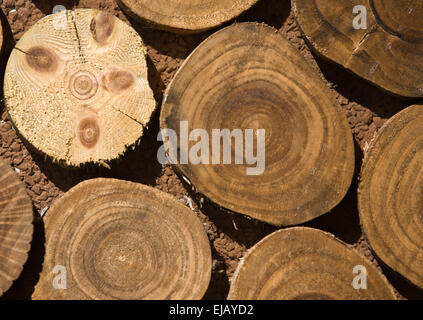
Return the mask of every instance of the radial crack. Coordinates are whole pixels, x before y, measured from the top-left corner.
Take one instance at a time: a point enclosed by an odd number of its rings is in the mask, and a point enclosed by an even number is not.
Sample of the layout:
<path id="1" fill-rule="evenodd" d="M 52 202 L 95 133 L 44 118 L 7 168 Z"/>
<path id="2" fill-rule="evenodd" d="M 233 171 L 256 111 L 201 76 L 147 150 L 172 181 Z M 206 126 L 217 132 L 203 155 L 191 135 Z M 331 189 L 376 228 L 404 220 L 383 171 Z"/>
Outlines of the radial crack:
<path id="1" fill-rule="evenodd" d="M 361 38 L 355 48 L 352 52 L 347 62 L 346 61 L 346 66 L 348 66 L 355 55 L 362 47 L 372 33 L 373 33 L 378 29 L 379 25 L 377 23 L 373 25 L 372 26 L 372 27 L 366 31 L 364 35 Z"/>
<path id="2" fill-rule="evenodd" d="M 79 55 L 81 58 L 83 63 L 87 62 L 86 61 L 86 59 L 83 53 L 82 47 L 81 44 L 81 38 L 80 38 L 78 30 L 76 20 L 75 13 L 76 12 L 72 11 L 72 22 L 74 26 L 76 36 L 78 44 L 78 49 Z"/>
<path id="3" fill-rule="evenodd" d="M 143 130 L 145 127 L 145 125 L 138 120 L 130 116 L 119 109 L 115 108 L 116 107 L 111 106 L 112 109 L 118 112 L 132 120 L 142 126 Z"/>

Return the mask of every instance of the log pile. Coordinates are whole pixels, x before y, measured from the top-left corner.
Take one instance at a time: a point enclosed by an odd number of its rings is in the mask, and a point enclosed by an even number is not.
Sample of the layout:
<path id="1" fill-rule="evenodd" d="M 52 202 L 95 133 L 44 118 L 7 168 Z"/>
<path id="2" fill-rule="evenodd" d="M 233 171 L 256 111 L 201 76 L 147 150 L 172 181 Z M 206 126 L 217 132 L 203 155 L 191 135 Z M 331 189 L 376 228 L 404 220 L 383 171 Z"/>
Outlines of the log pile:
<path id="1" fill-rule="evenodd" d="M 158 1 L 140 0 L 116 0 L 121 7 L 132 16 L 137 18 L 147 23 L 153 27 L 169 31 L 184 33 L 201 32 L 218 26 L 238 16 L 254 5 L 259 0 L 165 0 Z"/>
<path id="2" fill-rule="evenodd" d="M 68 10 L 42 18 L 25 33 L 10 54 L 4 76 L 4 106 L 20 140 L 35 154 L 44 155 L 40 162 L 61 164 L 54 169 L 67 171 L 75 167 L 106 166 L 114 160 L 124 158 L 127 150 L 138 148 L 151 123 L 161 130 L 158 139 L 164 142 L 157 151 L 157 161 L 164 165 L 171 165 L 192 192 L 196 206 L 139 182 L 111 179 L 108 173 L 99 178 L 83 181 L 63 193 L 39 221 L 45 225 L 45 258 L 32 299 L 202 299 L 208 291 L 214 264 L 206 220 L 199 212 L 206 200 L 229 214 L 270 224 L 279 229 L 255 244 L 241 260 L 231 281 L 228 299 L 397 299 L 397 293 L 385 276 L 371 261 L 331 234 L 302 225 L 328 213 L 337 207 L 352 188 L 356 163 L 353 135 L 344 112 L 325 81 L 297 50 L 273 27 L 254 21 L 234 23 L 204 37 L 183 63 L 167 87 L 162 101 L 156 101 L 150 83 L 148 52 L 157 49 L 144 43 L 140 35 L 154 28 L 179 33 L 200 33 L 223 25 L 251 9 L 260 0 L 156 0 L 117 0 L 127 15 L 149 26 L 136 29 L 109 13 L 93 9 Z M 401 99 L 423 97 L 423 2 L 398 0 L 292 0 L 292 8 L 307 44 L 319 54 Z M 423 105 L 404 101 L 402 111 L 391 117 L 377 133 L 365 153 L 356 193 L 362 233 L 380 262 L 423 290 Z M 0 295 L 7 291 L 19 276 L 27 259 L 33 234 L 33 209 L 25 185 L 14 171 L 0 159 Z M 161 102 L 160 115 L 152 116 Z M 244 232 L 233 224 L 239 236 Z"/>

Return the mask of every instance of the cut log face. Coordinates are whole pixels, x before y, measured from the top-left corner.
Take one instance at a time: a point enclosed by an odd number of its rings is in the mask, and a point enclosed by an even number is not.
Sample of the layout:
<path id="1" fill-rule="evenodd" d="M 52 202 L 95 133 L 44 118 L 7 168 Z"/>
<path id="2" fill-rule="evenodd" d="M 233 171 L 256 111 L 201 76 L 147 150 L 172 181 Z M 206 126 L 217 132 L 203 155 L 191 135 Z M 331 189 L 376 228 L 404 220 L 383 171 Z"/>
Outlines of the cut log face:
<path id="1" fill-rule="evenodd" d="M 394 291 L 384 276 L 363 257 L 330 234 L 312 228 L 297 227 L 278 231 L 268 236 L 251 248 L 239 265 L 232 280 L 228 299 L 233 300 L 363 300 L 391 300 L 395 299 Z"/>
<path id="2" fill-rule="evenodd" d="M 54 160 L 70 166 L 79 166 L 88 162 L 106 162 L 117 158 L 123 154 L 128 146 L 134 145 L 142 136 L 144 127 L 148 123 L 156 105 L 147 77 L 146 48 L 138 34 L 128 25 L 111 15 L 87 8 L 48 16 L 37 23 L 23 36 L 12 53 L 8 63 L 5 78 L 5 99 L 8 112 L 15 126 L 23 137 L 34 147 Z"/>
<path id="3" fill-rule="evenodd" d="M 123 9 L 132 15 L 140 18 L 160 29 L 178 32 L 200 32 L 220 25 L 240 15 L 254 5 L 258 0 L 158 0 L 154 1 L 146 0 L 117 0 Z"/>
<path id="4" fill-rule="evenodd" d="M 363 164 L 358 194 L 360 218 L 364 233 L 375 253 L 390 267 L 411 281 L 416 285 L 423 288 L 423 196 L 423 105 L 415 105 L 404 110 L 389 120 L 378 133 L 368 150 Z"/>
<path id="5" fill-rule="evenodd" d="M 53 205 L 45 217 L 46 241 L 46 253 L 40 280 L 33 295 L 33 299 L 82 299 L 200 299 L 208 287 L 211 274 L 211 254 L 210 245 L 201 221 L 190 209 L 171 196 L 153 188 L 130 182 L 108 179 L 94 179 L 81 183 L 69 191 Z"/>
<path id="6" fill-rule="evenodd" d="M 3 30 L 2 23 L 0 23 L 0 49 L 3 49 Z M 3 11 L 0 10 L 0 15 L 4 15 Z M 1 55 L 1 51 L 0 53 Z"/>
<path id="7" fill-rule="evenodd" d="M 169 147 L 168 154 L 179 170 L 199 191 L 221 207 L 276 225 L 294 225 L 307 221 L 326 213 L 342 200 L 350 186 L 355 166 L 353 138 L 345 116 L 326 85 L 293 47 L 271 27 L 254 23 L 243 23 L 232 25 L 212 35 L 193 52 L 175 76 L 165 94 L 160 120 L 162 130 L 173 129 L 180 137 L 177 148 Z M 190 133 L 197 129 L 205 129 L 211 142 L 207 145 L 210 155 L 203 158 L 200 164 L 194 164 L 191 155 L 187 165 L 180 161 L 186 145 L 181 145 L 181 140 L 188 140 L 181 131 L 184 120 Z M 222 157 L 224 140 L 218 152 L 213 151 L 213 130 L 242 131 L 241 143 L 237 144 L 234 139 L 229 141 L 232 154 L 230 164 L 224 164 Z M 258 155 L 258 138 L 252 137 L 254 145 L 247 143 L 247 130 L 254 130 L 255 135 L 262 129 L 265 148 Z M 253 149 L 253 154 L 263 158 L 263 168 L 257 168 L 260 164 L 249 164 L 253 158 L 246 152 Z M 199 140 L 195 135 L 193 141 L 187 141 L 187 150 L 192 151 Z M 257 170 L 254 174 L 248 173 L 248 169 Z"/>
<path id="8" fill-rule="evenodd" d="M 423 63 L 421 57 L 423 53 L 423 5 L 422 1 L 397 0 L 293 0 L 293 8 L 296 14 L 296 18 L 307 40 L 316 51 L 325 57 L 343 66 L 361 77 L 370 81 L 382 88 L 397 95 L 409 97 L 423 97 Z"/>
<path id="9" fill-rule="evenodd" d="M 2 161 L 0 161 L 0 296 L 9 289 L 12 284 L 19 276 L 27 259 L 33 233 L 33 210 L 31 201 L 26 192 L 25 186 L 11 167 Z"/>

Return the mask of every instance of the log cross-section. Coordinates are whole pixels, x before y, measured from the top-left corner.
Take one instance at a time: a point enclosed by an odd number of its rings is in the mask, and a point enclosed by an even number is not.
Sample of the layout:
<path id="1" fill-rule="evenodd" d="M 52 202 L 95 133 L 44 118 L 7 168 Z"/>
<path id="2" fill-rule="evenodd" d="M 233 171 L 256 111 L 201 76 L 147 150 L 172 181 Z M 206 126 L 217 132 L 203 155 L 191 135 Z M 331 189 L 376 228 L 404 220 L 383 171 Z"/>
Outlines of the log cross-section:
<path id="1" fill-rule="evenodd" d="M 240 15 L 254 5 L 259 0 L 162 0 L 117 0 L 118 4 L 129 14 L 157 28 L 180 33 L 201 32 L 218 26 Z"/>
<path id="2" fill-rule="evenodd" d="M 111 15 L 97 10 L 84 9 L 49 15 L 35 24 L 18 42 L 9 59 L 6 71 L 4 89 L 6 106 L 13 123 L 23 138 L 35 148 L 57 162 L 71 166 L 80 166 L 88 162 L 103 163 L 118 158 L 131 146 L 135 145 L 142 136 L 156 106 L 152 91 L 149 85 L 146 58 L 147 49 L 138 34 L 128 25 Z"/>
<path id="3" fill-rule="evenodd" d="M 229 296 L 229 300 L 391 300 L 395 299 L 394 290 L 387 280 L 369 261 L 332 235 L 319 230 L 301 227 L 296 227 L 277 231 L 265 238 L 249 250 L 247 254 L 241 261 L 232 280 Z"/>
<path id="4" fill-rule="evenodd" d="M 404 110 L 392 118 L 384 125 L 370 145 L 364 160 L 362 169 L 358 195 L 360 218 L 364 233 L 374 251 L 384 263 L 419 287 L 423 288 L 423 105 L 414 105 Z"/>
<path id="5" fill-rule="evenodd" d="M 42 271 L 32 299 L 62 300 L 109 299 L 151 300 L 174 299 L 201 299 L 208 287 L 211 274 L 211 253 L 209 241 L 202 223 L 195 213 L 182 203 L 171 196 L 154 188 L 135 183 L 111 179 L 94 179 L 80 183 L 55 202 L 45 217 L 46 243 L 46 252 Z"/>
<path id="6" fill-rule="evenodd" d="M 423 2 L 419 0 L 293 0 L 293 7 L 297 20 L 308 43 L 321 55 L 337 63 L 379 87 L 397 95 L 408 97 L 423 97 L 423 63 L 421 58 L 423 54 Z"/>
<path id="7" fill-rule="evenodd" d="M 20 181 L 18 176 L 9 165 L 0 160 L 0 296 L 7 290 L 18 277 L 23 270 L 23 266 L 27 260 L 33 233 L 33 209 L 31 201 L 26 191 L 24 183 Z"/>
<path id="8" fill-rule="evenodd" d="M 164 134 L 171 129 L 178 135 L 178 144 L 167 150 L 177 168 L 193 185 L 196 189 L 221 207 L 276 225 L 294 225 L 310 220 L 328 212 L 342 200 L 350 186 L 355 166 L 353 138 L 347 120 L 335 98 L 327 86 L 300 54 L 289 43 L 285 38 L 269 26 L 255 23 L 242 23 L 233 25 L 215 33 L 194 50 L 177 73 L 166 91 L 160 117 L 161 125 Z M 224 160 L 223 142 L 218 149 L 216 130 L 228 130 L 239 138 L 223 141 L 230 144 L 232 155 Z M 195 158 L 197 147 L 200 141 L 197 130 L 205 130 L 203 142 L 208 145 L 202 149 L 200 164 Z M 185 151 L 189 149 L 189 160 Z"/>

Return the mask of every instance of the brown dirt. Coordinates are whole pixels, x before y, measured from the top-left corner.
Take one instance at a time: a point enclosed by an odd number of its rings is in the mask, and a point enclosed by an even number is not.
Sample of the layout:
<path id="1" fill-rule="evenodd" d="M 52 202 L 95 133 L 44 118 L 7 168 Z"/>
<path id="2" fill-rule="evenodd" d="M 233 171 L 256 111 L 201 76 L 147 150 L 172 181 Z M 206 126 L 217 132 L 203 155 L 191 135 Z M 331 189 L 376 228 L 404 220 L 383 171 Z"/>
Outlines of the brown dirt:
<path id="1" fill-rule="evenodd" d="M 213 271 L 211 283 L 205 299 L 225 299 L 229 289 L 229 281 L 240 259 L 251 246 L 276 229 L 269 225 L 248 219 L 236 214 L 229 214 L 205 201 L 200 210 L 201 197 L 191 191 L 189 186 L 180 180 L 170 167 L 163 167 L 157 164 L 156 155 L 159 144 L 156 140 L 158 129 L 158 112 L 155 116 L 140 146 L 134 150 L 128 151 L 121 161 L 113 163 L 110 170 L 90 166 L 82 169 L 66 169 L 53 164 L 25 146 L 12 127 L 2 102 L 0 106 L 0 157 L 11 164 L 25 183 L 32 199 L 37 216 L 51 205 L 55 199 L 82 180 L 97 177 L 113 177 L 147 184 L 174 195 L 182 201 L 192 201 L 194 208 L 202 220 L 210 238 L 213 255 Z M 236 21 L 255 21 L 264 22 L 278 29 L 305 57 L 328 84 L 341 105 L 347 116 L 357 143 L 357 169 L 361 164 L 364 150 L 377 131 L 387 119 L 415 101 L 393 97 L 335 65 L 322 59 L 310 52 L 301 35 L 293 16 L 289 1 L 273 0 L 261 0 L 258 5 L 239 17 Z M 132 25 L 140 34 L 148 46 L 150 75 L 150 82 L 158 102 L 161 102 L 164 90 L 181 64 L 194 48 L 213 31 L 197 35 L 178 35 L 154 30 L 128 18 L 118 7 L 113 0 L 63 0 L 59 1 L 37 0 L 0 0 L 0 6 L 8 20 L 10 27 L 3 21 L 6 32 L 6 46 L 3 50 L 3 61 L 7 56 L 14 41 L 18 40 L 26 30 L 42 17 L 51 13 L 54 5 L 61 4 L 69 8 L 98 8 L 109 12 Z M 401 277 L 382 265 L 372 254 L 361 232 L 358 215 L 356 194 L 359 168 L 351 189 L 342 203 L 329 213 L 305 225 L 319 228 L 332 233 L 355 248 L 382 270 L 397 290 L 400 298 L 423 298 L 423 291 L 414 287 Z M 44 250 L 43 220 L 37 217 L 35 234 L 29 259 L 21 276 L 2 299 L 26 299 L 30 297 L 41 269 Z"/>

